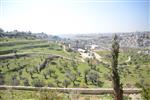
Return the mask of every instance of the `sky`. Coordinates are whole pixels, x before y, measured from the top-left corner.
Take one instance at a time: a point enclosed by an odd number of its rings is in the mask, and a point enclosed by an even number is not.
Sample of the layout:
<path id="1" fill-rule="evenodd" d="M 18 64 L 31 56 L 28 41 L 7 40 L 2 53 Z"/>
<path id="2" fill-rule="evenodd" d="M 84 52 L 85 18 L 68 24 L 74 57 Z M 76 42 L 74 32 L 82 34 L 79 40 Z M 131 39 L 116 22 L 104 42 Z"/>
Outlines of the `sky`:
<path id="1" fill-rule="evenodd" d="M 67 34 L 90 33 L 96 33 L 119 32 L 125 32 L 146 31 L 150 31 L 150 0 L 0 0 L 0 28 L 2 28 L 6 31 L 11 31 L 17 29 L 15 30 L 23 31 L 40 32 L 44 32 L 48 34 L 52 34 L 56 35 L 61 34 Z"/>

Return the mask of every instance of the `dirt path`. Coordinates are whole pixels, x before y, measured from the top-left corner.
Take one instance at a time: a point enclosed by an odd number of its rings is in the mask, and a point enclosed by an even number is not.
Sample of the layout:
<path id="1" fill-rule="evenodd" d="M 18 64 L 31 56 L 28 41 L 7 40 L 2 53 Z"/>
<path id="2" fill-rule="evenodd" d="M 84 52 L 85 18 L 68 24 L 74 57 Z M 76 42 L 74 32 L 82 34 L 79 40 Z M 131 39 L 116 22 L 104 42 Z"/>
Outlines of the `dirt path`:
<path id="1" fill-rule="evenodd" d="M 20 57 L 30 56 L 38 54 L 48 55 L 57 56 L 64 59 L 77 61 L 80 62 L 82 62 L 80 60 L 76 59 L 74 59 L 60 55 L 48 53 L 38 52 L 23 52 L 25 53 L 21 53 L 13 54 L 15 53 L 12 54 L 0 55 L 0 59 L 11 59 L 17 57 L 15 56 Z"/>
<path id="2" fill-rule="evenodd" d="M 131 61 L 131 57 L 130 55 L 126 61 L 125 60 L 126 63 Z"/>
<path id="3" fill-rule="evenodd" d="M 55 90 L 59 92 L 67 93 L 80 94 L 89 94 L 94 95 L 105 94 L 109 93 L 107 94 L 113 94 L 113 88 L 64 88 L 48 87 L 40 87 L 24 86 L 14 86 L 0 85 L 0 90 L 12 89 L 15 90 L 27 90 L 31 91 L 46 90 Z M 140 93 L 141 89 L 139 88 L 125 88 L 123 90 L 125 95 L 126 94 L 136 94 Z"/>

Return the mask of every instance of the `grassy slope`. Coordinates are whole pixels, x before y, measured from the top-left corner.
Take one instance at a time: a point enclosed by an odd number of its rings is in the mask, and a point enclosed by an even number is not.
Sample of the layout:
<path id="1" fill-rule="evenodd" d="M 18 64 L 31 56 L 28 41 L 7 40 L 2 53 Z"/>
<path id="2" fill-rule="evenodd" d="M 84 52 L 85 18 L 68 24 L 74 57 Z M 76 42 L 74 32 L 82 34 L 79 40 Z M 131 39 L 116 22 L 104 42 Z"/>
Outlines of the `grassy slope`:
<path id="1" fill-rule="evenodd" d="M 121 72 L 120 71 L 121 79 L 121 80 L 124 86 L 129 86 L 129 88 L 132 84 L 132 86 L 136 84 L 137 83 L 139 83 L 144 82 L 142 83 L 150 86 L 150 78 L 149 80 L 150 74 L 150 55 L 142 54 L 136 54 L 138 53 L 133 51 L 127 52 L 120 51 L 119 56 L 119 65 L 120 63 L 119 67 L 121 68 L 119 68 Z M 98 51 L 96 52 L 102 56 L 104 61 L 106 61 L 110 63 L 110 53 L 112 52 L 108 51 Z M 121 63 L 124 63 L 127 59 L 128 61 L 128 57 L 131 57 L 131 61 L 127 62 L 129 63 L 123 64 Z M 139 67 L 139 68 L 137 67 L 138 65 Z"/>
<path id="2" fill-rule="evenodd" d="M 141 55 L 137 55 L 129 53 L 120 52 L 119 61 L 119 63 L 122 63 L 128 59 L 129 55 L 133 57 L 131 59 L 131 62 L 133 62 L 126 65 L 121 65 L 122 69 L 121 76 L 121 80 L 124 85 L 125 86 L 134 85 L 134 84 L 143 80 L 144 80 L 145 85 L 150 83 L 149 76 L 150 78 L 149 69 L 149 63 L 144 60 L 141 60 L 144 58 L 140 57 L 139 59 L 135 57 L 137 57 Z M 10 46 L 9 47 L 5 46 L 0 47 L 1 49 L 5 49 L 5 50 L 9 49 L 18 48 L 17 54 L 18 53 L 31 53 L 33 52 L 51 54 L 55 54 L 74 59 L 73 56 L 79 57 L 80 56 L 76 53 L 69 52 L 63 51 L 63 49 L 58 44 L 54 43 L 49 43 L 45 41 L 38 42 L 40 41 L 38 40 L 31 40 L 27 42 L 27 40 L 19 41 L 21 40 L 15 40 L 11 43 L 17 43 L 16 45 Z M 30 57 L 26 57 L 15 59 L 10 59 L 3 61 L 2 59 L 0 62 L 2 72 L 7 72 L 8 70 L 13 69 L 22 65 L 27 65 L 27 66 L 26 69 L 25 69 L 20 70 L 21 75 L 17 72 L 12 72 L 6 73 L 5 78 L 6 84 L 10 85 L 12 80 L 11 81 L 11 76 L 16 75 L 18 80 L 20 80 L 20 77 L 23 77 L 29 80 L 30 85 L 32 85 L 33 78 L 32 80 L 30 76 L 26 71 L 27 68 L 28 71 L 33 70 L 34 70 L 34 68 L 39 66 L 44 60 L 48 55 L 37 54 L 37 55 Z M 76 74 L 76 72 L 73 68 L 71 64 L 72 64 L 72 62 L 68 60 L 59 58 L 61 59 L 56 59 L 51 62 L 56 62 L 56 65 L 52 65 L 50 62 L 45 69 L 40 72 L 41 74 L 34 73 L 33 76 L 38 78 L 43 81 L 46 85 L 51 84 L 53 84 L 55 87 L 56 86 L 55 81 L 55 76 L 59 78 L 56 78 L 62 82 L 65 78 L 66 80 L 65 76 L 66 70 L 68 70 L 75 74 Z M 97 66 L 98 69 L 99 67 L 100 80 L 105 83 L 104 84 L 103 87 L 111 87 L 110 75 L 108 73 L 111 71 L 99 63 Z M 88 86 L 85 85 L 84 80 L 84 71 L 88 69 L 90 69 L 90 67 L 87 62 L 80 62 L 76 63 L 78 71 L 82 74 L 81 75 L 78 79 L 80 81 L 79 86 L 80 87 L 84 86 L 89 87 L 96 87 L 94 86 L 89 84 Z M 110 52 L 108 51 L 97 51 L 98 54 L 103 57 L 103 60 L 109 62 L 110 64 Z M 47 73 L 48 70 L 51 69 L 51 68 L 55 70 L 56 72 L 53 77 L 49 77 L 47 74 L 48 79 L 44 79 L 43 73 Z M 45 45 L 46 44 L 50 46 L 44 47 L 31 48 L 23 49 L 19 49 L 26 46 L 41 45 L 39 44 Z M 21 80 L 19 85 L 23 85 L 23 81 L 25 80 Z M 24 42 L 24 44 L 21 44 L 21 45 L 17 42 Z M 9 63 L 8 67 L 11 69 L 8 69 L 7 70 L 6 66 Z M 140 67 L 138 70 L 136 67 L 138 64 Z M 62 68 L 64 72 L 62 72 L 58 69 Z M 73 87 L 73 86 L 72 82 L 69 86 L 69 87 Z M 64 65 L 67 64 L 67 68 L 64 68 Z M 150 58 L 149 56 L 146 58 Z M 62 84 L 61 82 L 61 86 L 63 86 Z M 136 63 L 136 64 L 134 63 L 135 61 Z M 9 43 L 12 41 L 8 42 Z"/>

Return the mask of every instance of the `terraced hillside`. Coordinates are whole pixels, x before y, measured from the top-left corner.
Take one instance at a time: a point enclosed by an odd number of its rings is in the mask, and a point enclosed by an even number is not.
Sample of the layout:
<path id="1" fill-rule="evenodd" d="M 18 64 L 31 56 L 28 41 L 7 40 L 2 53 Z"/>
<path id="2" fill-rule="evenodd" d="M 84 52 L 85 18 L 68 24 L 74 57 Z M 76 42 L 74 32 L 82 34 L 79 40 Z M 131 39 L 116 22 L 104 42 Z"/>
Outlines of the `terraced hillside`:
<path id="1" fill-rule="evenodd" d="M 92 59 L 84 58 L 76 51 L 72 51 L 66 50 L 65 46 L 62 42 L 57 42 L 37 39 L 33 40 L 21 39 L 23 40 L 17 39 L 7 39 L 7 41 L 3 40 L 0 43 L 0 85 L 26 86 L 45 87 L 57 87 L 76 88 L 74 87 L 83 88 L 95 88 L 99 87 L 110 88 L 112 87 L 110 74 L 111 70 L 110 63 L 110 51 L 105 50 L 97 51 L 91 51 L 99 54 L 100 58 L 93 57 Z M 142 84 L 148 88 L 150 85 L 150 62 L 149 64 L 150 59 L 150 55 L 142 53 L 136 53 L 139 51 L 134 49 L 129 49 L 128 51 L 120 50 L 119 63 L 119 72 L 121 76 L 121 80 L 124 88 L 137 87 L 137 84 Z M 27 93 L 25 94 L 31 98 L 33 97 Z M 105 97 L 112 99 L 112 96 Z M 7 95 L 1 95 L 1 97 L 5 96 Z M 5 93 L 1 91 L 0 92 L 3 94 Z M 16 95 L 19 94 L 15 91 Z M 63 97 L 67 97 L 64 94 Z M 10 92 L 13 93 L 15 92 Z M 35 96 L 34 92 L 33 93 Z"/>
<path id="2" fill-rule="evenodd" d="M 62 87 L 111 87 L 111 79 L 109 74 L 107 74 L 111 71 L 110 68 L 110 52 L 108 51 L 97 51 L 97 52 L 102 58 L 102 62 L 97 59 L 83 59 L 86 61 L 84 62 L 81 61 L 81 56 L 77 53 L 79 52 L 67 52 L 67 51 L 63 49 L 63 45 L 59 43 L 52 42 L 44 40 L 18 40 L 16 39 L 15 41 L 11 41 L 3 42 L 0 43 L 0 59 L 1 76 L 3 76 L 3 78 L 4 84 L 2 81 L 1 84 L 12 85 L 24 85 L 39 86 Z M 129 52 L 125 52 L 121 51 L 119 60 L 120 64 L 120 68 L 119 69 L 121 74 L 123 85 L 126 87 L 134 87 L 136 83 L 142 82 L 147 85 L 149 85 L 150 81 L 148 77 L 150 76 L 149 71 L 150 73 L 149 66 L 150 68 L 149 63 L 150 56 L 148 55 L 133 53 L 133 51 Z M 103 63 L 105 62 L 109 62 L 107 64 Z"/>
<path id="3" fill-rule="evenodd" d="M 0 61 L 1 73 L 5 76 L 4 81 L 5 79 L 5 84 L 10 85 L 23 85 L 23 81 L 27 81 L 30 83 L 32 79 L 42 79 L 41 77 L 46 74 L 48 74 L 48 69 L 50 74 L 53 73 L 55 73 L 55 69 L 57 69 L 53 66 L 56 66 L 59 60 L 63 62 L 65 61 L 72 60 L 71 55 L 75 53 L 68 53 L 65 51 L 63 51 L 62 46 L 55 43 L 41 40 L 24 40 L 20 41 L 17 40 L 15 41 L 1 42 L 0 45 Z M 45 67 L 41 69 L 45 70 L 43 71 L 39 68 L 43 66 L 43 63 L 45 63 Z M 38 77 L 36 78 L 31 77 L 31 80 L 29 77 L 30 75 Z M 13 81 L 17 82 L 17 84 L 10 84 L 14 82 Z M 49 69 L 51 65 L 54 67 L 54 69 L 51 66 L 51 69 Z M 58 56 L 55 60 L 55 57 L 53 56 Z M 56 76 L 57 78 L 57 75 L 53 75 Z M 37 71 L 37 72 L 34 71 L 38 70 Z M 22 77 L 25 76 L 27 77 Z M 15 81 L 14 79 L 15 77 Z M 19 80 L 19 84 L 18 82 Z M 54 57 L 54 60 L 53 58 Z M 38 72 L 39 71 L 41 72 Z"/>

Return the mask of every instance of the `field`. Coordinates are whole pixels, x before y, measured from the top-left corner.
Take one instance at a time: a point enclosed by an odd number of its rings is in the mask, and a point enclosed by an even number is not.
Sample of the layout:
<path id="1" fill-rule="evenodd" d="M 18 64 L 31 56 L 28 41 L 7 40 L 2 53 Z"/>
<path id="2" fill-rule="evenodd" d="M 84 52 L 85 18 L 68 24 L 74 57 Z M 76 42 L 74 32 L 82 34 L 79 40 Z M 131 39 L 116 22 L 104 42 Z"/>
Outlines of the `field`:
<path id="1" fill-rule="evenodd" d="M 6 40 L 1 40 L 0 45 L 0 85 L 15 85 L 27 86 L 44 87 L 42 86 L 51 87 L 75 87 L 90 88 L 105 87 L 107 88 L 112 87 L 110 72 L 111 73 L 110 61 L 111 61 L 110 57 L 111 51 L 94 51 L 102 57 L 102 62 L 97 59 L 84 59 L 85 61 L 81 61 L 81 57 L 79 53 L 74 51 L 69 51 L 64 48 L 64 44 L 59 42 L 50 41 L 42 40 L 30 40 L 8 39 Z M 126 51 L 120 48 L 119 64 L 118 68 L 123 86 L 124 87 L 137 87 L 137 84 L 142 84 L 145 86 L 150 87 L 150 55 L 145 54 L 136 52 L 139 50 L 129 49 Z M 1 95 L 0 94 L 1 98 L 6 98 L 5 92 L 7 92 L 16 98 L 19 93 L 23 92 L 22 98 L 28 99 L 30 98 L 34 98 L 38 97 L 39 93 L 34 92 L 30 93 L 32 91 L 22 91 L 20 92 L 12 90 L 7 90 L 5 91 L 0 91 Z M 68 100 L 68 94 L 60 94 L 60 97 L 64 97 L 64 100 Z M 107 98 L 113 98 L 111 96 Z M 89 100 L 88 98 L 85 100 Z M 106 97 L 106 95 L 103 96 Z M 13 99 L 16 100 L 18 99 Z"/>

